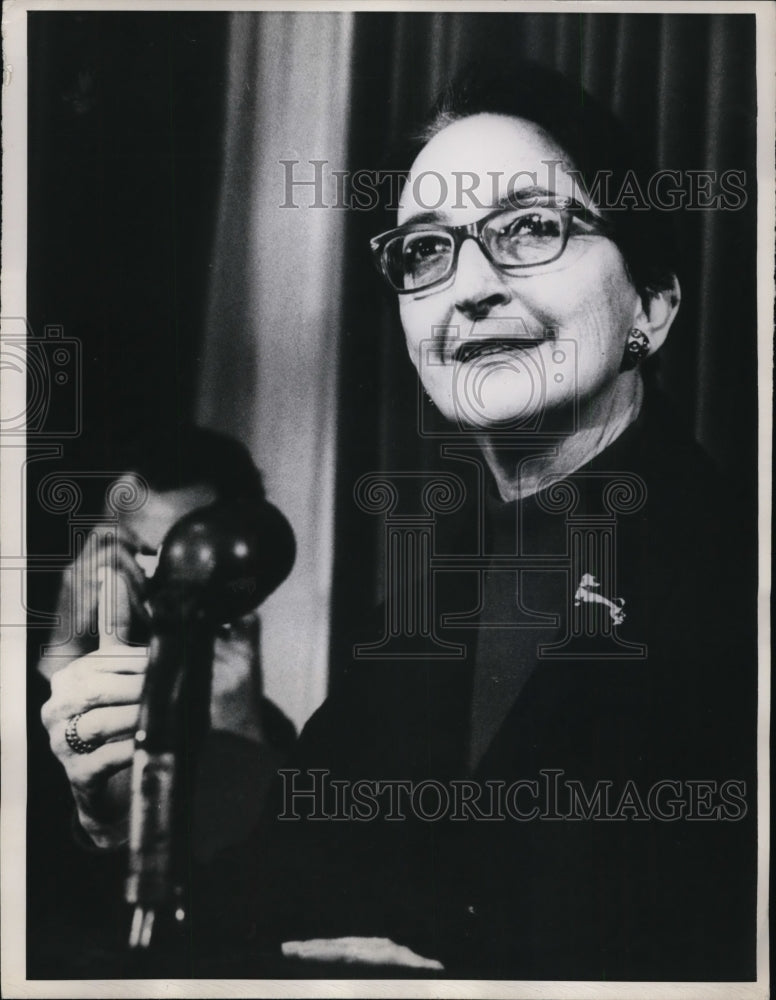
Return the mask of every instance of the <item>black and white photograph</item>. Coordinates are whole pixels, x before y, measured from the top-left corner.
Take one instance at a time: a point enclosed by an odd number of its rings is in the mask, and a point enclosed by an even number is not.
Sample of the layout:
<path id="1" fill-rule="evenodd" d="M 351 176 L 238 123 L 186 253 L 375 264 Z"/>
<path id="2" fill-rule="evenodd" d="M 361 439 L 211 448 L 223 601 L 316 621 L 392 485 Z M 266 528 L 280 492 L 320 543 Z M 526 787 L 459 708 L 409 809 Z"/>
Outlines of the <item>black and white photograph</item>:
<path id="1" fill-rule="evenodd" d="M 2 398 L 2 991 L 4 996 L 768 997 L 769 628 L 776 7 L 770 3 L 555 4 L 25 3 L 3 10 Z"/>

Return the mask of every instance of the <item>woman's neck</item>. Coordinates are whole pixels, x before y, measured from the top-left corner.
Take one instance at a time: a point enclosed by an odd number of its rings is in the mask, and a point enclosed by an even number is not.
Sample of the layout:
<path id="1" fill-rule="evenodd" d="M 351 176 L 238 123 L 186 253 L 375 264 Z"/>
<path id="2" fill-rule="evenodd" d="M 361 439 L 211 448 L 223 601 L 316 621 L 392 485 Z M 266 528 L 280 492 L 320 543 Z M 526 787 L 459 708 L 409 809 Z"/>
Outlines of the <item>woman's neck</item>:
<path id="1" fill-rule="evenodd" d="M 635 369 L 620 374 L 608 390 L 579 407 L 577 429 L 552 445 L 552 451 L 529 456 L 515 448 L 514 443 L 505 446 L 499 438 L 486 434 L 479 438 L 479 443 L 496 483 L 501 498 L 506 502 L 528 497 L 546 486 L 547 477 L 566 477 L 586 464 L 618 438 L 637 417 L 642 405 L 644 390 L 640 373 Z"/>

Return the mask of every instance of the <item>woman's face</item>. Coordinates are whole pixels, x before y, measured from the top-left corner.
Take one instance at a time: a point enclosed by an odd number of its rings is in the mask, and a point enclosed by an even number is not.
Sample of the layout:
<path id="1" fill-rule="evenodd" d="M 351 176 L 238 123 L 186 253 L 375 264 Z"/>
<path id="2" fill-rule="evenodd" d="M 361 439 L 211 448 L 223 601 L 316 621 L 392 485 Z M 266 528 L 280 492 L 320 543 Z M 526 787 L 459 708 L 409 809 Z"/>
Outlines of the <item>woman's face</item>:
<path id="1" fill-rule="evenodd" d="M 567 247 L 559 259 L 524 272 L 506 273 L 492 265 L 473 238 L 461 245 L 456 272 L 441 286 L 400 296 L 400 313 L 410 354 L 431 399 L 448 419 L 481 428 L 516 428 L 526 421 L 554 417 L 605 397 L 620 372 L 627 336 L 642 306 L 618 247 L 607 237 L 582 229 L 572 229 Z M 466 225 L 489 215 L 508 194 L 535 187 L 549 189 L 551 194 L 585 202 L 570 173 L 574 165 L 543 130 L 526 120 L 481 113 L 452 123 L 431 139 L 416 159 L 401 199 L 397 224 L 436 221 L 449 225 Z M 597 216 L 595 205 L 586 205 Z"/>

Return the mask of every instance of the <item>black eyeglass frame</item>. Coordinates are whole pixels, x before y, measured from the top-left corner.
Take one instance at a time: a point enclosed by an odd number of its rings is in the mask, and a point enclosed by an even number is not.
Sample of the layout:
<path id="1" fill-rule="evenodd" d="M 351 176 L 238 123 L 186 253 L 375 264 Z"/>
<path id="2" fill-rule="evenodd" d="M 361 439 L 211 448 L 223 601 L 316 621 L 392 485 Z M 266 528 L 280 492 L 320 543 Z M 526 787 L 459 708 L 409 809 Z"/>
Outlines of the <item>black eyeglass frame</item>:
<path id="1" fill-rule="evenodd" d="M 501 206 L 477 221 L 465 225 L 451 226 L 440 223 L 412 223 L 386 231 L 370 239 L 370 247 L 377 269 L 393 291 L 400 295 L 421 293 L 445 283 L 456 273 L 460 248 L 467 239 L 473 238 L 491 264 L 507 274 L 545 266 L 560 258 L 565 251 L 570 237 L 572 222 L 576 219 L 588 227 L 591 234 L 607 236 L 611 235 L 611 226 L 602 217 L 593 215 L 589 207 L 571 201 L 559 204 L 543 202 L 536 205 L 518 203 Z M 561 220 L 561 240 L 559 250 L 546 260 L 524 264 L 505 265 L 495 260 L 482 237 L 482 233 L 489 222 L 498 216 L 522 207 L 528 209 L 535 207 L 550 208 L 558 212 Z M 386 263 L 385 250 L 389 242 L 398 237 L 410 235 L 416 233 L 442 233 L 453 239 L 453 251 L 448 268 L 444 275 L 425 285 L 413 288 L 398 288 L 389 275 Z"/>

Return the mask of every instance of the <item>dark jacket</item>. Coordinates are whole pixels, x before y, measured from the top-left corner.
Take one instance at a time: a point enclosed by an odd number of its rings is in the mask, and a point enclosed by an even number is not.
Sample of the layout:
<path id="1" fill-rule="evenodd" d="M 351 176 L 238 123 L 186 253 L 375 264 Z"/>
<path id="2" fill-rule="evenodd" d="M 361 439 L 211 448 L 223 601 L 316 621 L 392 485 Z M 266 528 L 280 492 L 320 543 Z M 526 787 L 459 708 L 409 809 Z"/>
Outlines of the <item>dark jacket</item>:
<path id="1" fill-rule="evenodd" d="M 724 484 L 697 445 L 678 439 L 673 424 L 652 407 L 612 446 L 567 481 L 566 494 L 550 490 L 523 502 L 519 511 L 470 483 L 458 524 L 485 523 L 479 543 L 464 531 L 435 543 L 468 567 L 454 572 L 435 559 L 433 621 L 436 640 L 465 645 L 464 655 L 442 659 L 414 656 L 418 634 L 394 640 L 394 655 L 405 641 L 407 657 L 352 659 L 334 691 L 301 733 L 293 766 L 300 772 L 282 778 L 271 815 L 288 815 L 263 832 L 256 854 L 262 887 L 250 926 L 273 940 L 382 935 L 441 961 L 454 978 L 743 980 L 754 977 L 756 873 L 756 560 L 753 518 L 744 518 L 736 492 Z M 389 792 L 374 782 L 403 780 L 401 818 L 389 819 Z M 577 594 L 583 573 L 591 575 L 614 608 Z M 467 628 L 443 627 L 443 615 L 476 610 Z M 355 643 L 379 639 L 385 618 L 372 636 L 363 625 L 354 632 Z M 325 794 L 315 800 L 288 793 L 311 788 L 316 780 Z M 511 810 L 488 797 L 498 787 L 512 796 Z M 473 709 L 473 690 L 482 691 L 486 676 L 485 708 Z M 478 796 L 476 807 L 461 806 L 461 796 Z M 611 615 L 619 607 L 626 617 L 616 628 Z"/>

